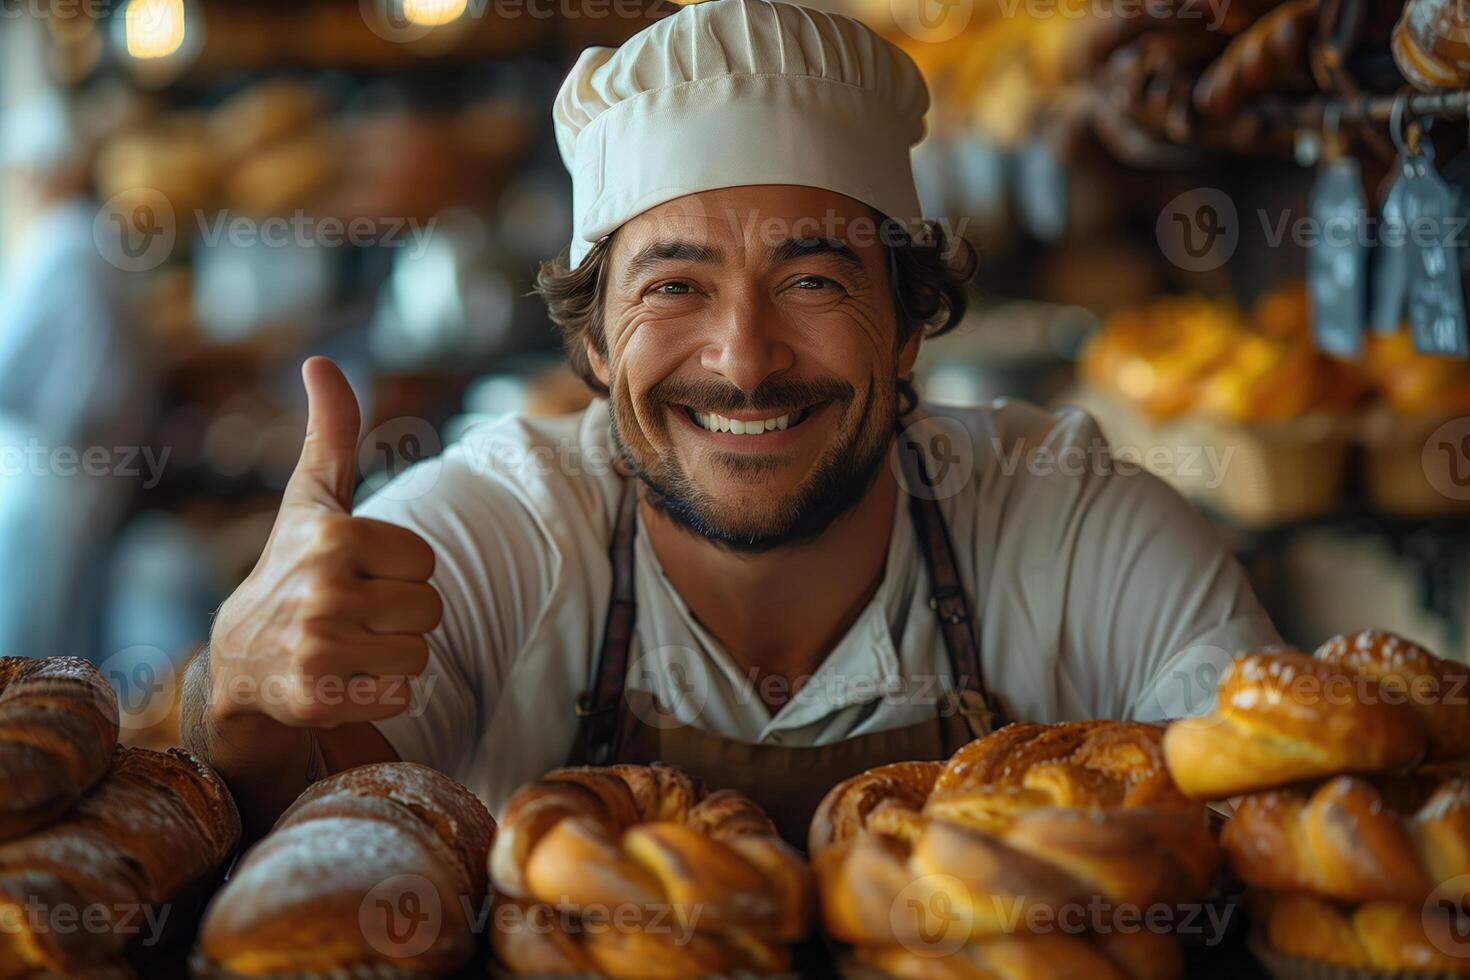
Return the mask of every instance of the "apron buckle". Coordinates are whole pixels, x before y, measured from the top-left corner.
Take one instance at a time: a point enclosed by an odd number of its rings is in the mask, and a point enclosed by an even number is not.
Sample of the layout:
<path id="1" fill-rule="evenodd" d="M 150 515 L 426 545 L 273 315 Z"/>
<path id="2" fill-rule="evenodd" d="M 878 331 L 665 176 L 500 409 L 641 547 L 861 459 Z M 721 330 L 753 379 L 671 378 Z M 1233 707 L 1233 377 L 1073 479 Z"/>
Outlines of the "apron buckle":
<path id="1" fill-rule="evenodd" d="M 985 698 L 978 692 L 968 687 L 958 692 L 958 709 L 975 738 L 981 738 L 991 733 L 994 729 L 994 716 Z"/>

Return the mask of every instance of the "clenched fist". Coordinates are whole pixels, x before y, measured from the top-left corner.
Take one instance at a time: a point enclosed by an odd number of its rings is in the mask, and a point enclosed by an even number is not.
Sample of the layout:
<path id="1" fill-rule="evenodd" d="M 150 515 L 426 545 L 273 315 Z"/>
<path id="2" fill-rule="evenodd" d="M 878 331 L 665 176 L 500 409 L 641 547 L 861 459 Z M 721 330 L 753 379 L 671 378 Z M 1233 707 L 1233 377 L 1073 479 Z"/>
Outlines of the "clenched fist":
<path id="1" fill-rule="evenodd" d="M 220 609 L 211 634 L 209 696 L 211 715 L 222 720 L 248 713 L 263 714 L 291 727 L 321 727 L 386 718 L 401 713 L 409 704 L 408 680 L 423 671 L 427 657 L 426 635 L 441 622 L 442 600 L 429 582 L 436 561 L 429 545 L 410 530 L 378 521 L 353 517 L 350 511 L 360 418 L 358 403 L 344 376 L 330 360 L 313 357 L 302 368 L 308 396 L 308 425 L 301 457 L 287 487 L 271 534 L 256 567 Z"/>

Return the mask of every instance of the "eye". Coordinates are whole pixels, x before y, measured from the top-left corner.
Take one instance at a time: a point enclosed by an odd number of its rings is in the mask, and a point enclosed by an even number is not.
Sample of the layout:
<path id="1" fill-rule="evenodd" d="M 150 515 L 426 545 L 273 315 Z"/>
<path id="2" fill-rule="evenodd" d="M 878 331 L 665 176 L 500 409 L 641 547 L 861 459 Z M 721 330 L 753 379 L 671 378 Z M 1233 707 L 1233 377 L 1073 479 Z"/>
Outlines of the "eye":
<path id="1" fill-rule="evenodd" d="M 668 296 L 677 296 L 686 295 L 693 291 L 691 286 L 687 281 L 671 280 L 654 286 L 648 292 L 652 294 Z"/>
<path id="2" fill-rule="evenodd" d="M 819 289 L 830 286 L 835 287 L 838 285 L 834 281 L 818 275 L 805 275 L 796 280 L 792 283 L 793 287 L 806 290 Z"/>

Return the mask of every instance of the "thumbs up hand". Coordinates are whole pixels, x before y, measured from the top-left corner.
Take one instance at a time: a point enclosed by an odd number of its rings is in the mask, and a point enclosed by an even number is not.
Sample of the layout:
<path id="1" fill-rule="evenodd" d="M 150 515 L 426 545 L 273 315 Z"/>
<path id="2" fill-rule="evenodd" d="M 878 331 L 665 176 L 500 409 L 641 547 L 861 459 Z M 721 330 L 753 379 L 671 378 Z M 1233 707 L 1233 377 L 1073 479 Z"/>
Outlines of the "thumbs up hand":
<path id="1" fill-rule="evenodd" d="M 287 486 L 274 527 L 256 567 L 219 610 L 210 638 L 210 711 L 218 720 L 256 712 L 293 727 L 326 727 L 393 716 L 409 707 L 408 679 L 424 671 L 428 651 L 425 636 L 440 624 L 443 602 L 429 581 L 435 565 L 434 552 L 421 537 L 402 527 L 350 515 L 361 410 L 341 370 L 327 358 L 311 358 L 302 368 L 309 401 L 307 430 L 300 460 Z"/>

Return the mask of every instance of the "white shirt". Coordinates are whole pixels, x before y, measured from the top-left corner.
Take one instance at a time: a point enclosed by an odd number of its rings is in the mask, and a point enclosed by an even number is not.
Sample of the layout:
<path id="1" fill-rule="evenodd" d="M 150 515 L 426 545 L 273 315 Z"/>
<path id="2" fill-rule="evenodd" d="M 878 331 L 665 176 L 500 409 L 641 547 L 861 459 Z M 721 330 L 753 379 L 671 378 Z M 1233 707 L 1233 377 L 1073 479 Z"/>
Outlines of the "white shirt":
<path id="1" fill-rule="evenodd" d="M 1096 717 L 1156 719 L 1200 712 L 1212 704 L 1218 672 L 1234 651 L 1280 641 L 1216 529 L 1155 476 L 1113 466 L 1095 421 L 1078 409 L 1050 413 L 1019 401 L 1000 400 L 984 407 L 929 409 L 974 457 L 939 487 L 951 492 L 939 501 L 978 624 L 985 683 L 1007 703 L 1016 720 L 1048 722 Z M 357 511 L 413 529 L 437 552 L 433 582 L 445 602 L 444 622 L 429 638 L 430 659 L 409 712 L 376 725 L 403 759 L 433 765 L 466 783 L 496 814 L 516 787 L 565 762 L 577 730 L 573 701 L 592 681 L 612 584 L 608 550 L 624 480 L 612 467 L 606 402 L 598 401 L 582 414 L 554 419 L 512 419 L 475 428 L 442 455 L 404 472 Z M 744 741 L 795 746 L 817 745 L 914 723 L 934 715 L 939 692 L 952 681 L 904 493 L 900 492 L 883 581 L 870 603 L 808 683 L 774 717 L 728 653 L 695 619 L 660 567 L 641 522 L 635 545 L 637 617 L 627 686 L 654 692 L 680 721 Z"/>

